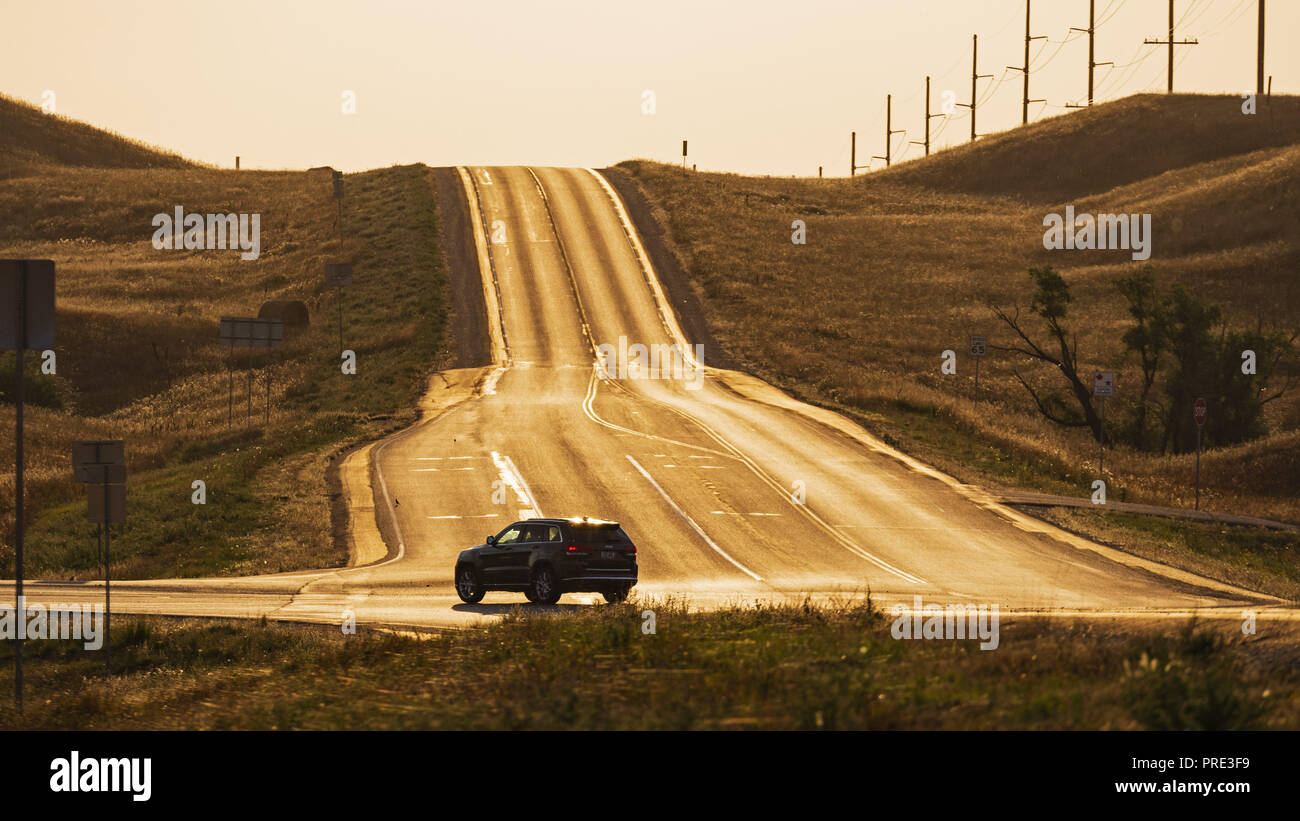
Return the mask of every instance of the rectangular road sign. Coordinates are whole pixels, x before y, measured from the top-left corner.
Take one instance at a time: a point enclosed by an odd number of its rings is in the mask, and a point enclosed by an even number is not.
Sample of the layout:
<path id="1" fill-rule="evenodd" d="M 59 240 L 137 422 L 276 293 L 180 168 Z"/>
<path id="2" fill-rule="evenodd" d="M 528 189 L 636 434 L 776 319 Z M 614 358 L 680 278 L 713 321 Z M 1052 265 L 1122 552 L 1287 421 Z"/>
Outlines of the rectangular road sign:
<path id="1" fill-rule="evenodd" d="M 54 280 L 55 266 L 52 260 L 32 260 L 0 259 L 0 349 L 18 349 L 19 341 L 18 297 L 24 274 L 26 279 L 24 305 L 26 332 L 23 348 L 30 350 L 41 350 L 52 348 L 54 344 Z"/>
<path id="2" fill-rule="evenodd" d="M 325 279 L 327 287 L 348 287 L 352 285 L 353 262 L 344 262 L 342 263 L 325 263 Z"/>
<path id="3" fill-rule="evenodd" d="M 82 464 L 74 467 L 74 478 L 76 482 L 100 486 L 104 484 L 116 485 L 126 484 L 126 470 L 124 464 Z"/>
<path id="4" fill-rule="evenodd" d="M 335 199 L 342 199 L 344 195 L 344 182 L 341 173 L 335 171 L 335 175 L 333 179 L 333 195 Z"/>
<path id="5" fill-rule="evenodd" d="M 969 350 L 971 355 L 978 356 L 982 356 L 986 354 L 986 337 L 982 335 L 971 335 L 969 338 Z"/>
<path id="6" fill-rule="evenodd" d="M 74 470 L 78 475 L 77 481 L 81 482 L 90 480 L 81 478 L 79 470 L 82 466 L 107 464 L 124 465 L 124 442 L 120 440 L 106 440 L 104 441 L 84 441 L 74 443 L 72 447 L 72 458 Z"/>
<path id="7" fill-rule="evenodd" d="M 278 348 L 283 346 L 283 321 L 279 319 L 270 319 L 235 317 L 222 317 L 220 323 L 220 342 L 231 347 L 255 347 Z"/>
<path id="8" fill-rule="evenodd" d="M 85 517 L 87 521 L 100 524 L 120 524 L 125 523 L 126 515 L 126 488 L 125 484 L 98 485 L 86 484 L 87 511 Z M 107 494 L 109 516 L 105 519 L 105 498 Z"/>
<path id="9" fill-rule="evenodd" d="M 1114 372 L 1104 371 L 1095 373 L 1093 393 L 1094 397 L 1110 397 L 1114 395 Z"/>

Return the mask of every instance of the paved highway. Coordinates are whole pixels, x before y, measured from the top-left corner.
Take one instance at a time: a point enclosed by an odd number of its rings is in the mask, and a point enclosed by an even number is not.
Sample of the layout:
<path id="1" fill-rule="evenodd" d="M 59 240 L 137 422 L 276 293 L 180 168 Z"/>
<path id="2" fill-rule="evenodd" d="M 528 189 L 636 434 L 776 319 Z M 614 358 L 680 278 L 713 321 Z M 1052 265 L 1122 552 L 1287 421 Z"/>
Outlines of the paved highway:
<path id="1" fill-rule="evenodd" d="M 390 555 L 363 567 L 242 579 L 129 582 L 114 586 L 115 611 L 248 616 L 339 622 L 348 610 L 363 622 L 431 626 L 473 624 L 523 600 L 520 594 L 490 593 L 480 605 L 462 605 L 451 588 L 454 555 L 520 517 L 585 515 L 619 520 L 639 546 L 641 595 L 684 595 L 701 606 L 774 597 L 870 593 L 880 601 L 997 604 L 1004 611 L 1179 613 L 1210 608 L 1238 615 L 1243 604 L 1276 605 L 1276 601 L 1085 541 L 996 503 L 995 499 L 896 452 L 841 416 L 797 402 L 753 377 L 700 363 L 671 311 L 622 203 L 600 174 L 586 169 L 491 167 L 459 169 L 474 222 L 495 362 L 490 368 L 454 372 L 434 381 L 423 422 L 371 449 L 375 508 L 392 519 Z M 620 372 L 617 355 L 605 360 L 612 370 L 596 368 L 597 352 L 638 345 L 682 352 L 678 370 Z M 101 595 L 95 585 L 31 584 L 30 598 L 71 602 Z M 568 606 L 591 606 L 598 595 L 566 595 Z"/>

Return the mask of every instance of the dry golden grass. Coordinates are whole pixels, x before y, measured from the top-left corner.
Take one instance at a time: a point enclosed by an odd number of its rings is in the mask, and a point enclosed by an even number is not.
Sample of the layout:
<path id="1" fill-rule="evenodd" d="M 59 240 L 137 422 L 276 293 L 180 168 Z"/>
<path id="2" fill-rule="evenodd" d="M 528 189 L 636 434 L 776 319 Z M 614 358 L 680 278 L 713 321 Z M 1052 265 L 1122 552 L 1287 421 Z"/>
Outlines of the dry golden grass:
<path id="1" fill-rule="evenodd" d="M 29 706 L 22 716 L 0 708 L 0 729 L 540 729 L 827 729 L 1014 729 L 1293 730 L 1300 726 L 1300 640 L 1293 625 L 1261 621 L 1258 636 L 1242 636 L 1239 622 L 1186 623 L 1003 618 L 996 652 L 981 652 L 978 640 L 902 641 L 891 638 L 889 617 L 859 599 L 821 605 L 799 601 L 698 612 L 680 600 L 638 602 L 555 612 L 521 605 L 496 626 L 424 637 L 369 631 L 347 636 L 333 626 L 155 619 L 118 619 L 113 642 L 115 676 L 105 680 L 102 653 L 85 651 L 77 641 L 28 643 Z M 639 632 L 643 607 L 654 608 L 660 627 L 652 636 Z M 8 646 L 0 646 L 0 692 L 9 684 Z"/>
<path id="2" fill-rule="evenodd" d="M 173 153 L 54 114 L 48 115 L 38 108 L 0 94 L 0 122 L 5 126 L 0 131 L 0 179 L 24 173 L 33 165 L 51 164 L 77 166 L 142 168 L 172 168 L 193 167 L 198 165 Z"/>
<path id="3" fill-rule="evenodd" d="M 129 521 L 120 541 L 120 576 L 252 572 L 337 564 L 346 557 L 330 533 L 331 497 L 325 476 L 329 461 L 346 443 L 377 435 L 409 415 L 424 378 L 447 355 L 442 337 L 446 312 L 428 169 L 419 166 L 390 168 L 349 176 L 344 211 L 345 241 L 338 240 L 329 172 L 239 172 L 206 168 L 90 168 L 30 162 L 0 183 L 0 258 L 50 258 L 56 263 L 56 376 L 32 376 L 43 394 L 57 394 L 63 408 L 27 405 L 25 457 L 29 530 L 27 573 L 95 577 L 89 525 L 79 521 L 83 490 L 71 481 L 70 443 L 88 438 L 126 440 Z M 256 316 L 265 300 L 301 300 L 309 307 L 311 327 L 287 339 L 271 370 L 271 422 L 264 422 L 267 354 L 240 349 L 234 356 L 234 428 L 227 430 L 230 352 L 217 341 L 221 316 Z M 188 213 L 260 213 L 260 258 L 244 262 L 236 250 L 156 250 L 152 244 L 154 214 L 172 213 L 179 204 Z M 322 283 L 325 261 L 356 260 L 355 285 L 345 293 L 346 342 L 360 360 L 355 378 L 340 374 L 336 292 Z M 0 568 L 12 565 L 13 434 L 0 441 L 0 518 Z M 101 133 L 99 146 L 81 146 L 88 159 L 116 159 L 120 140 Z M 197 478 L 208 482 L 208 505 L 190 505 L 190 483 Z M 13 405 L 0 403 L 0 430 L 13 431 Z M 0 355 L 0 367 L 12 372 L 13 354 Z M 245 422 L 250 375 L 253 419 Z M 49 125 L 58 138 L 64 125 Z"/>
<path id="4" fill-rule="evenodd" d="M 1300 328 L 1300 303 L 1294 287 L 1300 256 L 1300 100 L 1276 97 L 1274 125 L 1207 138 L 1234 125 L 1219 109 L 1226 98 L 1130 99 L 1002 135 L 992 140 L 854 180 L 750 178 L 724 174 L 687 174 L 672 166 L 637 161 L 624 164 L 650 199 L 703 300 L 711 327 L 732 356 L 758 373 L 808 398 L 853 412 L 884 435 L 903 438 L 908 448 L 969 480 L 1087 496 L 1097 468 L 1097 447 L 1085 431 L 1060 429 L 1040 416 L 1012 373 L 1017 369 L 1039 387 L 1060 387 L 1060 377 L 1011 354 L 989 349 L 975 390 L 966 336 L 985 333 L 991 346 L 1012 344 L 1013 336 L 990 314 L 989 304 L 1028 306 L 1030 265 L 1051 265 L 1063 273 L 1075 296 L 1066 325 L 1076 331 L 1082 367 L 1115 369 L 1121 396 L 1107 407 L 1110 420 L 1135 389 L 1138 366 L 1122 357 L 1118 338 L 1128 319 L 1114 280 L 1141 265 L 1124 252 L 1050 252 L 1042 247 L 1043 217 L 1074 201 L 1079 212 L 1150 212 L 1154 221 L 1153 270 L 1161 288 L 1179 281 L 1207 300 L 1220 303 L 1232 324 Z M 1269 437 L 1242 446 L 1212 450 L 1202 457 L 1202 507 L 1300 521 L 1300 388 L 1268 406 Z M 1121 448 L 1106 454 L 1110 498 L 1190 507 L 1194 456 L 1154 456 Z M 1077 131 L 1106 136 L 1081 163 L 1092 170 L 1081 179 L 1066 158 Z M 1190 111 L 1201 112 L 1187 134 L 1160 131 Z M 940 374 L 941 352 L 958 351 L 959 375 Z M 807 245 L 791 244 L 791 223 L 798 218 L 807 224 Z M 1157 142 L 1161 162 L 1148 166 L 1150 152 L 1136 145 Z M 1028 179 L 1041 182 L 1016 199 L 1013 184 Z M 1088 199 L 1050 199 L 1070 190 Z"/>

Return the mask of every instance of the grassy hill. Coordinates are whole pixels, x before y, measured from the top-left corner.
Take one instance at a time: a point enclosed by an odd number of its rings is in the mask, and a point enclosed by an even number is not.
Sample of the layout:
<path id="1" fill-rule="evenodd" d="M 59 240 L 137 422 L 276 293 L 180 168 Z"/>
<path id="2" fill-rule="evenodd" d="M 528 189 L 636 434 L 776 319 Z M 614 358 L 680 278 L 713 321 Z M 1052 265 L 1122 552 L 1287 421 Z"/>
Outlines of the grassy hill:
<path id="1" fill-rule="evenodd" d="M 854 180 L 751 178 L 725 174 L 687 173 L 673 166 L 637 161 L 619 165 L 643 190 L 703 301 L 710 327 L 731 356 L 761 375 L 806 398 L 853 413 L 884 437 L 972 482 L 1086 496 L 1097 473 L 1097 447 L 1086 431 L 1059 428 L 1043 418 L 1013 374 L 1017 369 L 1039 387 L 1062 383 L 1050 367 L 1030 366 L 1013 354 L 990 350 L 975 390 L 966 336 L 985 333 L 991 346 L 1012 344 L 1011 332 L 993 317 L 989 305 L 1028 307 L 1030 265 L 1051 265 L 1062 273 L 1074 293 L 1066 324 L 1075 334 L 1082 367 L 1116 369 L 1121 392 L 1134 390 L 1139 371 L 1118 344 L 1129 317 L 1113 281 L 1143 266 L 1124 251 L 1047 251 L 1042 246 L 1044 216 L 1072 202 L 1080 212 L 1153 214 L 1153 275 L 1163 289 L 1177 282 L 1219 305 L 1234 326 L 1300 328 L 1295 272 L 1300 269 L 1300 99 L 1277 96 L 1252 119 L 1241 114 L 1236 97 L 1143 95 L 1042 122 Z M 1212 449 L 1202 460 L 1202 507 L 1300 521 L 1300 389 L 1267 406 L 1268 437 L 1244 445 Z M 1194 459 L 1118 449 L 1105 456 L 1110 498 L 1192 507 Z M 941 353 L 948 348 L 959 354 L 958 375 L 940 373 Z M 807 223 L 807 245 L 791 244 L 792 220 Z M 1271 549 L 1295 552 L 1295 539 L 1288 536 Z M 1283 376 L 1300 377 L 1296 362 L 1287 362 Z"/>
<path id="2" fill-rule="evenodd" d="M 45 114 L 40 108 L 0 94 L 0 122 L 4 126 L 0 131 L 0 179 L 16 175 L 35 166 L 52 165 L 111 168 L 189 168 L 197 165 L 178 155 L 62 116 Z"/>
<path id="3" fill-rule="evenodd" d="M 128 465 L 128 524 L 114 540 L 115 576 L 127 578 L 275 571 L 342 564 L 347 551 L 320 522 L 338 521 L 326 469 L 338 451 L 409 419 L 428 370 L 446 355 L 444 281 L 428 167 L 394 167 L 347 176 L 343 240 L 337 236 L 329 173 L 232 171 L 197 166 L 81 124 L 44 116 L 30 107 L 6 101 L 0 107 L 0 167 L 24 169 L 0 180 L 0 258 L 49 258 L 56 262 L 56 375 L 39 374 L 29 354 L 26 435 L 29 576 L 98 578 L 91 527 L 83 521 L 84 493 L 71 479 L 70 444 L 83 439 L 125 439 Z M 154 213 L 172 213 L 177 205 L 187 212 L 260 214 L 261 257 L 246 262 L 229 250 L 156 250 L 152 244 Z M 264 422 L 268 357 L 242 349 L 232 358 L 217 340 L 220 316 L 255 316 L 268 300 L 299 300 L 309 308 L 310 328 L 289 338 L 270 370 L 272 418 Z M 354 284 L 344 295 L 347 345 L 358 354 L 358 373 L 340 374 L 336 291 L 323 285 L 324 261 L 354 260 Z M 0 473 L 0 575 L 12 578 L 13 470 Z M 0 429 L 13 430 L 13 353 L 3 352 L 0 363 Z M 13 436 L 0 438 L 0 464 L 14 464 Z M 190 503 L 191 482 L 207 482 L 207 505 Z M 231 364 L 235 407 L 233 426 L 227 423 Z"/>
<path id="4" fill-rule="evenodd" d="M 1014 197 L 1031 202 L 1062 202 L 1099 193 L 1175 170 L 1261 150 L 1294 144 L 1300 135 L 1300 97 L 1280 96 L 1259 100 L 1256 115 L 1243 115 L 1241 97 L 1233 95 L 1169 95 L 1141 94 L 1040 121 L 942 151 L 922 160 L 900 164 L 878 174 L 879 179 L 943 191 Z"/>

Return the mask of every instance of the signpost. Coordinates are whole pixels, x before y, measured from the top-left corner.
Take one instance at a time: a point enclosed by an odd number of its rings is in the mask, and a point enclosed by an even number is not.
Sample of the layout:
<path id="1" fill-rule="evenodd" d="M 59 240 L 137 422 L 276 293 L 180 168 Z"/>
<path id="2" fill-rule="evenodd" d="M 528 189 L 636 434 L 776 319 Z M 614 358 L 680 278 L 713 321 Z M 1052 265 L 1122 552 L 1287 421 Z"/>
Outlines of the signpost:
<path id="1" fill-rule="evenodd" d="M 221 317 L 219 335 L 221 344 L 229 346 L 230 350 L 229 362 L 228 428 L 232 422 L 233 414 L 233 352 L 236 347 L 282 348 L 283 342 L 283 321 L 279 319 L 239 317 Z M 266 417 L 269 422 L 270 390 L 270 373 L 269 364 L 266 374 L 267 384 Z M 252 374 L 250 366 L 248 398 L 248 416 L 251 421 L 251 400 Z"/>
<path id="2" fill-rule="evenodd" d="M 1208 407 L 1204 398 L 1197 398 L 1193 406 L 1193 417 L 1196 424 L 1197 434 L 1195 493 L 1195 509 L 1199 511 L 1199 486 L 1200 460 L 1202 445 L 1202 430 L 1208 415 Z"/>
<path id="3" fill-rule="evenodd" d="M 111 676 L 111 540 L 109 524 L 124 523 L 126 518 L 125 489 L 126 474 L 124 460 L 124 442 L 120 440 L 105 441 L 87 441 L 74 443 L 72 450 L 74 480 L 86 485 L 87 507 L 86 520 L 96 523 L 97 551 L 101 549 L 100 535 L 102 531 L 102 555 L 105 583 L 105 620 L 104 624 L 106 669 Z"/>
<path id="4" fill-rule="evenodd" d="M 685 170 L 687 154 L 688 142 L 684 139 L 682 142 L 682 162 L 683 170 Z"/>
<path id="5" fill-rule="evenodd" d="M 1105 439 L 1104 416 L 1104 399 L 1114 395 L 1114 372 L 1107 371 L 1095 372 L 1093 394 L 1099 401 L 1100 426 L 1099 447 L 1099 476 L 1104 482 L 1104 443 Z"/>
<path id="6" fill-rule="evenodd" d="M 337 287 L 338 293 L 339 330 L 340 344 L 340 356 L 344 350 L 342 296 L 342 288 L 352 286 L 353 265 L 351 261 L 341 263 L 325 263 L 325 282 L 328 287 Z"/>
<path id="7" fill-rule="evenodd" d="M 986 337 L 982 335 L 969 335 L 969 352 L 975 359 L 975 387 L 978 391 L 979 375 L 979 364 L 980 360 L 986 353 Z"/>
<path id="8" fill-rule="evenodd" d="M 25 612 L 25 602 L 23 594 L 24 466 L 23 437 L 24 385 L 24 353 L 26 349 L 43 350 L 54 346 L 54 262 L 49 260 L 10 260 L 0 260 L 0 349 L 16 350 L 15 391 L 15 608 L 21 621 Z M 16 711 L 22 712 L 22 656 L 24 636 L 19 631 L 15 637 L 15 664 L 14 693 Z"/>
<path id="9" fill-rule="evenodd" d="M 333 187 L 333 197 L 336 201 L 337 205 L 337 212 L 336 231 L 341 237 L 342 204 L 344 193 L 344 185 L 342 171 L 333 171 L 332 181 Z"/>

